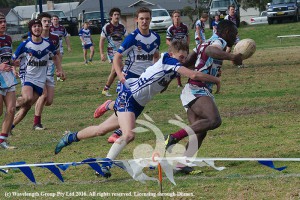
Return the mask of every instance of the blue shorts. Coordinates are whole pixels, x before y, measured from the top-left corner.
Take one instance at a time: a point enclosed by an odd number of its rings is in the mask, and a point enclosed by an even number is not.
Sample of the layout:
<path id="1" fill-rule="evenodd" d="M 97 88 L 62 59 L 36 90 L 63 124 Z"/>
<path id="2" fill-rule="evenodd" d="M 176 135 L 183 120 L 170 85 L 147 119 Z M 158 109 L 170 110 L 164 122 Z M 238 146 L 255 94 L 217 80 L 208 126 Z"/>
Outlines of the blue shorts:
<path id="1" fill-rule="evenodd" d="M 36 92 L 40 97 L 43 93 L 43 88 L 37 86 L 30 82 L 25 82 L 24 81 L 23 86 L 31 86 L 32 87 L 34 92 Z"/>
<path id="2" fill-rule="evenodd" d="M 92 48 L 93 44 L 92 43 L 90 44 L 82 45 L 82 48 L 85 49 L 90 49 L 91 46 Z"/>
<path id="3" fill-rule="evenodd" d="M 135 118 L 139 118 L 138 117 L 142 112 L 144 108 L 144 107 L 137 103 L 135 99 L 134 99 L 130 90 L 123 86 L 123 90 L 119 93 L 114 106 L 114 110 L 120 112 L 132 112 L 135 114 Z"/>

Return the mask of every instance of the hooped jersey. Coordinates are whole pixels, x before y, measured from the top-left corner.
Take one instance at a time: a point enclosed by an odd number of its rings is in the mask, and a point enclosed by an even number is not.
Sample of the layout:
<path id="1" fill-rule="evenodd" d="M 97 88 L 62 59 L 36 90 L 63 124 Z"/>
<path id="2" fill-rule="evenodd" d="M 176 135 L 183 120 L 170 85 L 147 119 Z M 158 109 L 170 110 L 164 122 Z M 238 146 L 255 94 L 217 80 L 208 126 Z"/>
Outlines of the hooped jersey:
<path id="1" fill-rule="evenodd" d="M 1 35 L 0 38 L 0 63 L 2 63 L 6 62 L 11 65 L 12 51 L 12 40 L 10 36 L 6 35 Z M 17 80 L 12 71 L 8 72 L 4 71 L 0 71 L 0 88 L 2 89 L 6 89 L 18 84 Z"/>
<path id="2" fill-rule="evenodd" d="M 82 28 L 83 29 L 80 29 L 79 33 L 79 37 L 81 37 L 85 43 L 87 45 L 92 44 L 91 34 L 90 29 L 86 29 Z"/>
<path id="3" fill-rule="evenodd" d="M 170 57 L 169 53 L 164 53 L 158 61 L 154 64 L 146 69 L 146 70 L 138 79 L 134 78 L 129 79 L 126 81 L 129 85 L 131 91 L 134 98 L 141 106 L 145 106 L 152 98 L 155 95 L 160 92 L 167 87 L 171 80 L 175 78 L 178 69 L 182 66 L 178 60 L 174 58 Z"/>
<path id="4" fill-rule="evenodd" d="M 17 58 L 26 59 L 22 61 L 25 67 L 25 72 L 23 76 L 22 77 L 22 82 L 30 82 L 39 87 L 43 88 L 46 81 L 46 75 L 48 63 L 50 58 L 56 55 L 56 50 L 53 44 L 50 42 L 44 39 L 42 39 L 42 41 L 38 43 L 32 41 L 32 38 L 28 38 L 28 39 L 20 44 L 14 54 L 12 58 L 14 60 L 19 59 Z"/>
<path id="5" fill-rule="evenodd" d="M 59 36 L 59 38 L 60 44 L 59 42 L 60 48 L 60 52 L 63 53 L 63 37 L 66 37 L 68 34 L 65 27 L 61 25 L 60 25 L 57 27 L 56 27 L 52 24 L 50 27 L 50 32 L 51 32 Z"/>
<path id="6" fill-rule="evenodd" d="M 153 63 L 153 58 L 155 53 L 159 51 L 160 41 L 160 36 L 156 33 L 150 30 L 149 34 L 147 35 L 142 35 L 139 30 L 140 29 L 136 29 L 136 30 L 126 37 L 125 39 L 118 50 L 118 52 L 122 54 L 127 56 L 123 70 L 124 73 L 129 74 L 127 73 L 132 73 L 138 76 L 142 74 L 146 69 L 148 67 L 152 65 Z"/>
<path id="7" fill-rule="evenodd" d="M 187 41 L 187 39 L 189 34 L 188 27 L 183 23 L 179 23 L 181 24 L 177 27 L 173 24 L 168 27 L 166 35 L 166 38 L 172 40 L 170 41 L 176 40 L 180 40 Z"/>
<path id="8" fill-rule="evenodd" d="M 214 45 L 214 46 L 218 46 L 225 51 L 226 49 L 227 43 L 224 39 L 220 38 L 217 34 L 215 36 L 206 41 L 206 42 L 199 45 L 194 49 L 194 52 L 197 53 L 197 59 L 195 65 L 195 71 L 200 71 L 200 72 L 214 76 L 218 76 L 220 70 L 223 63 L 223 61 L 210 57 L 205 53 L 205 49 L 209 46 Z M 190 79 L 189 78 L 188 83 L 199 86 L 200 87 L 205 87 L 211 90 L 212 90 L 213 83 L 209 82 L 204 82 L 196 80 Z"/>

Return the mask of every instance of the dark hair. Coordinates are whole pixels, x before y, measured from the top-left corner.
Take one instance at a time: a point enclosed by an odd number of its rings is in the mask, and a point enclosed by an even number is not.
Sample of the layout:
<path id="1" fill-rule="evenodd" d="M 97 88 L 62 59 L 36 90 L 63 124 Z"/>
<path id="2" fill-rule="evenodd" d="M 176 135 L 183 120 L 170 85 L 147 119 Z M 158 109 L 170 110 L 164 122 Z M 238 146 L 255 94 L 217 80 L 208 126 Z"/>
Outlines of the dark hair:
<path id="1" fill-rule="evenodd" d="M 30 20 L 28 23 L 28 28 L 30 33 L 31 31 L 31 29 L 34 24 L 40 24 L 38 25 L 42 26 L 42 24 L 40 20 L 38 19 L 32 19 L 34 20 Z"/>
<path id="2" fill-rule="evenodd" d="M 139 13 L 150 13 L 150 18 L 152 16 L 152 12 L 149 8 L 143 7 L 139 8 L 136 12 L 136 18 L 138 18 Z"/>
<path id="3" fill-rule="evenodd" d="M 5 20 L 5 16 L 1 11 L 0 13 L 0 17 L 1 19 L 4 18 Z"/>
<path id="4" fill-rule="evenodd" d="M 109 16 L 112 17 L 114 12 L 118 12 L 121 16 L 121 10 L 119 8 L 115 7 L 111 9 L 109 13 Z"/>
<path id="5" fill-rule="evenodd" d="M 59 19 L 58 15 L 52 15 L 52 19 L 53 18 L 55 17 Z"/>
<path id="6" fill-rule="evenodd" d="M 201 18 L 206 19 L 208 18 L 208 14 L 206 13 L 202 13 L 201 16 Z"/>
<path id="7" fill-rule="evenodd" d="M 228 20 L 224 20 L 220 21 L 217 27 L 217 32 L 219 36 L 224 33 L 228 30 L 230 32 L 232 32 L 235 28 L 236 30 L 236 26 L 232 21 Z"/>
<path id="8" fill-rule="evenodd" d="M 170 51 L 168 52 L 179 52 L 180 50 L 185 51 L 189 52 L 187 51 L 189 51 L 189 47 L 186 41 L 180 40 L 173 40 L 170 45 L 168 50 Z"/>
<path id="9" fill-rule="evenodd" d="M 232 4 L 228 6 L 228 11 L 231 7 L 235 9 L 235 6 L 236 5 Z"/>
<path id="10" fill-rule="evenodd" d="M 50 18 L 51 20 L 51 15 L 50 14 L 46 12 L 43 12 L 39 14 L 38 15 L 37 19 L 42 20 L 42 18 L 46 17 L 44 18 Z"/>

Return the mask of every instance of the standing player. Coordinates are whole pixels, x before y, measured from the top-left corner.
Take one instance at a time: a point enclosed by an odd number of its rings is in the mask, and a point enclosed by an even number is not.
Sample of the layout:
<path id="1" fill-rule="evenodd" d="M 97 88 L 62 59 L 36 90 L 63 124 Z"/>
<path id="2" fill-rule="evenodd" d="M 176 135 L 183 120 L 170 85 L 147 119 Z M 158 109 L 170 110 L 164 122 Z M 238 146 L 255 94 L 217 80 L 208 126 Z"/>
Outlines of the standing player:
<path id="1" fill-rule="evenodd" d="M 109 63 L 112 63 L 115 54 L 118 50 L 124 37 L 128 34 L 126 30 L 124 25 L 120 24 L 120 20 L 121 10 L 118 8 L 112 8 L 109 13 L 109 15 L 111 19 L 111 21 L 104 26 L 102 30 L 100 39 L 99 44 L 99 46 L 101 61 L 105 61 L 106 57 L 104 53 L 104 44 L 106 38 L 108 42 L 107 51 L 107 57 L 109 61 Z M 109 92 L 110 87 L 116 77 L 116 73 L 112 64 L 110 75 L 109 73 L 108 79 L 102 91 L 102 94 L 106 96 L 112 96 Z"/>
<path id="2" fill-rule="evenodd" d="M 204 12 L 201 16 L 200 20 L 197 20 L 196 23 L 195 28 L 196 26 L 195 30 L 196 28 L 195 35 L 195 39 L 196 45 L 202 44 L 206 40 L 205 33 L 205 22 L 207 21 L 208 17 L 209 16 L 205 13 Z"/>
<path id="3" fill-rule="evenodd" d="M 13 73 L 13 68 L 11 63 L 12 51 L 12 41 L 11 37 L 5 34 L 6 28 L 6 21 L 4 13 L 0 13 L 0 116 L 3 112 L 3 103 L 5 104 L 6 112 L 3 120 L 2 127 L 0 135 L 0 147 L 7 149 L 14 149 L 14 146 L 9 146 L 7 143 L 8 134 L 12 125 L 13 119 L 14 118 L 16 98 L 15 91 L 15 85 L 18 83 Z"/>
<path id="4" fill-rule="evenodd" d="M 186 41 L 188 45 L 190 41 L 188 28 L 185 24 L 181 22 L 181 17 L 180 12 L 179 10 L 175 10 L 172 14 L 172 16 L 173 24 L 168 27 L 166 35 L 166 44 L 169 46 L 173 40 L 179 40 Z M 179 74 L 178 73 L 177 80 L 178 87 L 182 87 L 181 78 Z"/>
<path id="5" fill-rule="evenodd" d="M 190 78 L 183 90 L 181 96 L 182 105 L 187 109 L 187 115 L 190 125 L 170 135 L 166 136 L 166 149 L 175 144 L 185 137 L 189 136 L 189 142 L 186 147 L 186 151 L 184 156 L 191 157 L 196 154 L 202 143 L 208 131 L 218 128 L 221 124 L 221 118 L 217 107 L 214 101 L 214 98 L 212 94 L 212 89 L 213 83 L 206 81 L 201 81 Z M 219 76 L 220 70 L 223 60 L 230 60 L 237 64 L 242 64 L 242 59 L 241 54 L 231 54 L 226 52 L 225 50 L 227 46 L 231 47 L 234 43 L 237 33 L 237 29 L 233 22 L 228 20 L 224 20 L 219 23 L 216 36 L 204 43 L 198 46 L 190 56 L 186 64 L 188 66 L 192 63 L 195 67 L 195 71 L 197 71 L 217 77 Z M 179 171 L 189 174 L 194 169 L 183 165 L 178 165 Z"/>
<path id="6" fill-rule="evenodd" d="M 238 20 L 235 10 L 235 5 L 231 4 L 233 5 L 229 5 L 228 8 L 228 15 L 226 15 L 224 19 L 227 20 L 232 21 L 237 27 L 237 22 L 238 24 L 237 20 Z M 235 44 L 240 40 L 238 35 L 237 34 Z M 231 47 L 227 47 L 226 51 L 229 52 L 231 52 Z"/>
<path id="7" fill-rule="evenodd" d="M 48 106 L 52 105 L 54 97 L 54 91 L 55 83 L 54 78 L 55 66 L 51 57 L 49 60 L 47 68 L 47 73 L 46 84 L 44 88 L 43 93 L 38 99 L 35 105 L 35 114 L 34 119 L 33 130 L 43 130 L 45 129 L 42 124 L 41 121 L 41 117 L 43 109 L 45 105 Z M 38 18 L 42 23 L 43 28 L 41 36 L 44 40 L 51 42 L 55 47 L 57 54 L 58 59 L 60 55 L 59 48 L 59 37 L 56 35 L 50 32 L 51 19 L 51 15 L 47 13 L 39 13 Z M 64 72 L 62 70 L 62 80 L 66 79 L 65 78 Z M 60 58 L 59 61 L 60 63 Z"/>
<path id="8" fill-rule="evenodd" d="M 94 50 L 93 41 L 91 35 L 90 29 L 89 28 L 89 24 L 88 22 L 84 22 L 83 28 L 79 31 L 79 36 L 82 44 L 84 60 L 85 61 L 85 65 L 92 64 L 92 62 L 94 54 Z M 87 60 L 87 50 L 90 49 L 90 53 L 89 60 Z"/>
<path id="9" fill-rule="evenodd" d="M 65 39 L 65 41 L 67 45 L 68 52 L 71 52 L 71 46 L 68 34 L 64 26 L 59 24 L 59 17 L 57 15 L 53 15 L 51 21 L 52 21 L 52 25 L 50 27 L 50 32 L 51 32 L 59 36 L 60 40 L 60 54 L 61 64 L 62 62 L 62 58 L 64 53 L 63 44 L 63 36 Z M 58 82 L 59 81 L 63 81 L 64 80 L 59 77 L 57 77 Z"/>
<path id="10" fill-rule="evenodd" d="M 145 71 L 148 66 L 150 66 L 158 60 L 159 56 L 160 36 L 156 33 L 150 30 L 149 27 L 151 19 L 151 10 L 147 8 L 143 7 L 137 10 L 135 19 L 139 27 L 129 35 L 127 36 L 114 56 L 113 65 L 115 69 L 123 69 L 123 73 L 126 74 L 125 79 L 133 78 L 137 78 Z M 95 110 L 94 117 L 97 118 L 104 114 L 108 110 L 113 110 L 114 101 L 108 100 L 103 104 L 101 105 Z M 108 142 L 112 143 L 119 138 L 122 132 L 120 130 L 116 130 L 108 139 Z M 123 56 L 127 56 L 124 67 L 122 61 Z"/>
<path id="11" fill-rule="evenodd" d="M 213 21 L 211 25 L 212 25 L 213 29 L 213 34 L 216 34 L 217 30 L 218 23 L 220 22 L 220 16 L 219 15 L 215 15 L 214 21 Z"/>
<path id="12" fill-rule="evenodd" d="M 25 41 L 21 43 L 17 49 L 13 56 L 13 60 L 16 60 L 20 58 L 25 59 L 25 72 L 22 76 L 22 97 L 17 99 L 17 105 L 21 108 L 16 114 L 13 122 L 12 129 L 24 118 L 31 107 L 43 93 L 43 90 L 45 86 L 47 77 L 46 78 L 49 59 L 52 58 L 54 63 L 57 68 L 57 76 L 59 77 L 63 75 L 62 69 L 60 63 L 60 58 L 56 56 L 56 51 L 54 45 L 41 37 L 42 31 L 42 24 L 40 20 L 36 19 L 37 20 L 31 20 L 28 24 L 29 31 L 32 36 Z"/>
<path id="13" fill-rule="evenodd" d="M 108 163 L 103 164 L 101 168 L 105 178 L 111 177 L 109 161 L 110 162 L 115 159 L 118 155 L 125 147 L 129 143 L 134 140 L 135 134 L 134 130 L 136 120 L 143 110 L 146 104 L 157 94 L 165 90 L 172 79 L 175 78 L 177 73 L 179 73 L 190 78 L 192 78 L 198 81 L 208 81 L 220 84 L 219 78 L 196 71 L 185 68 L 181 63 L 185 61 L 189 47 L 185 42 L 179 41 L 174 41 L 170 46 L 169 53 L 164 53 L 160 59 L 137 78 L 132 78 L 125 80 L 124 74 L 120 68 L 115 68 L 119 79 L 124 85 L 119 94 L 114 107 L 117 114 L 113 114 L 106 120 L 98 126 L 90 126 L 78 132 L 68 132 L 60 141 L 57 145 L 55 151 L 56 155 L 65 147 L 75 142 L 85 139 L 103 135 L 116 128 L 121 127 L 123 134 L 112 146 L 104 160 Z"/>

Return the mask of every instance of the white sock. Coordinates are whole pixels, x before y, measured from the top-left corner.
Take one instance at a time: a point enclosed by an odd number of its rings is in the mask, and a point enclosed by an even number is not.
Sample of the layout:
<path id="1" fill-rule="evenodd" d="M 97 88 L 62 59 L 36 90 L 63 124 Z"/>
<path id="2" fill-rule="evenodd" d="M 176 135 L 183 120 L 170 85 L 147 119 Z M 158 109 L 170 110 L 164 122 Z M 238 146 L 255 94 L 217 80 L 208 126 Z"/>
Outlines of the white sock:
<path id="1" fill-rule="evenodd" d="M 126 141 L 121 138 L 120 138 L 116 140 L 110 149 L 106 157 L 112 160 L 114 160 L 118 155 L 124 148 L 127 144 Z"/>

